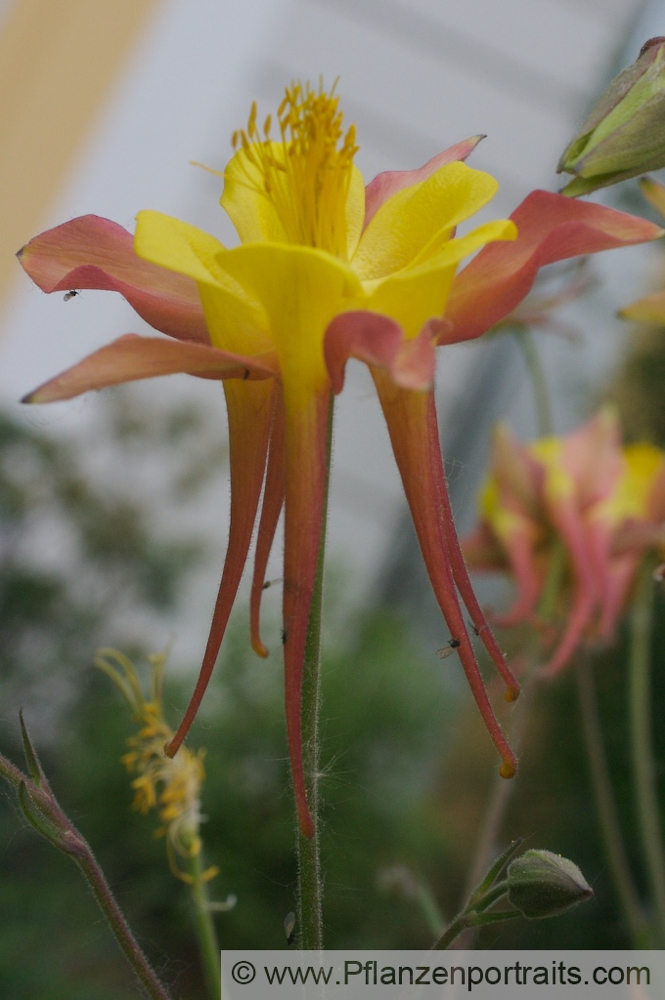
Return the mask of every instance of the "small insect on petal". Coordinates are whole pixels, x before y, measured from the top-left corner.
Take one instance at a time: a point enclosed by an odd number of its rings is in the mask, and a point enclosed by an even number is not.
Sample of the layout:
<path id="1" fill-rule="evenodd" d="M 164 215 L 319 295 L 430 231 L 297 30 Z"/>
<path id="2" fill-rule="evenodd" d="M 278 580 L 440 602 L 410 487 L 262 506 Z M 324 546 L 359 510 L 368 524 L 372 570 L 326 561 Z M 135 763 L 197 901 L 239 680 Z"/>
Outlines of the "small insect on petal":
<path id="1" fill-rule="evenodd" d="M 461 644 L 461 640 L 453 638 L 448 641 L 447 645 L 437 650 L 436 655 L 443 660 L 453 653 Z"/>
<path id="2" fill-rule="evenodd" d="M 81 295 L 79 294 L 81 293 L 76 290 L 70 290 L 64 295 L 63 299 L 65 302 L 76 296 Z"/>

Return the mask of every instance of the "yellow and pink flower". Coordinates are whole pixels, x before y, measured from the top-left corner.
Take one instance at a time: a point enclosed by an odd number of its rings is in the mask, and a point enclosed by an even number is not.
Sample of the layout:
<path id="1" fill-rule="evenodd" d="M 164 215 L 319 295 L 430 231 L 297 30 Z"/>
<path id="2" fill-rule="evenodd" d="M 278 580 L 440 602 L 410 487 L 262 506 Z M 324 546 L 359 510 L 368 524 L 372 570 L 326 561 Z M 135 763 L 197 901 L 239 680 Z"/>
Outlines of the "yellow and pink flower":
<path id="1" fill-rule="evenodd" d="M 216 659 L 247 556 L 263 487 L 255 560 L 251 614 L 253 647 L 266 656 L 257 623 L 266 562 L 282 505 L 285 511 L 283 622 L 287 724 L 296 798 L 303 832 L 312 833 L 302 769 L 300 703 L 304 649 L 322 531 L 329 452 L 327 445 L 332 396 L 343 388 L 345 364 L 350 356 L 367 363 L 374 379 L 430 579 L 472 689 L 508 775 L 514 772 L 515 760 L 488 702 L 460 605 L 460 595 L 513 699 L 519 690 L 486 623 L 469 581 L 451 515 L 440 449 L 433 390 L 436 347 L 480 336 L 515 308 L 531 288 L 539 268 L 552 262 L 656 238 L 662 231 L 646 221 L 597 205 L 580 203 L 545 191 L 533 191 L 508 219 L 486 223 L 458 237 L 456 228 L 493 198 L 497 181 L 463 163 L 480 137 L 458 143 L 415 171 L 381 173 L 366 186 L 354 162 L 356 130 L 343 131 L 337 96 L 295 85 L 288 90 L 277 115 L 278 138 L 271 138 L 271 117 L 259 131 L 254 106 L 246 130 L 234 135 L 235 153 L 226 169 L 222 205 L 234 223 L 241 244 L 229 250 L 206 232 L 154 211 L 140 212 L 134 237 L 110 221 L 89 215 L 33 238 L 18 255 L 27 273 L 46 292 L 88 287 L 119 291 L 148 323 L 172 339 L 125 335 L 30 393 L 26 401 L 44 402 L 131 380 L 179 372 L 223 381 L 229 420 L 232 493 L 229 547 L 201 674 L 188 711 L 170 749 L 178 747 L 199 704 Z M 460 261 L 477 251 L 477 256 L 458 274 Z"/>

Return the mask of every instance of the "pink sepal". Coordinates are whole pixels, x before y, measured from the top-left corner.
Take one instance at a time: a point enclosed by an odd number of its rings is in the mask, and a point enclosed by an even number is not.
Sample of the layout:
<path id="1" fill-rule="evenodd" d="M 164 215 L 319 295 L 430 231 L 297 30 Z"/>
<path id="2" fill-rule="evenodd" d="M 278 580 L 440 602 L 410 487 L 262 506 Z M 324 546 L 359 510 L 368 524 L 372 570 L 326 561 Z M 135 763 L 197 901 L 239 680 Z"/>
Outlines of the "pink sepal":
<path id="1" fill-rule="evenodd" d="M 75 365 L 51 379 L 25 396 L 22 401 L 28 403 L 43 403 L 69 399 L 87 391 L 147 378 L 178 373 L 185 373 L 205 378 L 220 379 L 265 379 L 275 374 L 276 362 L 271 356 L 254 358 L 230 354 L 207 345 L 127 334 L 94 352 Z"/>
<path id="2" fill-rule="evenodd" d="M 499 627 L 508 627 L 529 619 L 535 612 L 543 583 L 544 573 L 535 556 L 534 532 L 529 530 L 525 525 L 523 530 L 516 531 L 504 542 L 510 566 L 515 578 L 517 593 L 514 603 L 505 613 L 493 616 L 493 623 Z"/>
<path id="3" fill-rule="evenodd" d="M 139 258 L 134 251 L 134 237 L 113 221 L 87 214 L 36 236 L 16 254 L 23 268 L 36 284 L 45 292 L 67 291 L 71 289 L 93 289 L 119 291 L 144 320 L 154 328 L 177 339 L 210 342 L 196 282 L 191 278 L 165 269 Z"/>
<path id="4" fill-rule="evenodd" d="M 621 450 L 621 432 L 617 414 L 613 409 L 606 407 L 590 419 L 582 427 L 564 437 L 561 463 L 573 480 L 579 509 L 584 511 L 613 494 L 624 469 L 624 461 Z"/>
<path id="5" fill-rule="evenodd" d="M 495 430 L 493 437 L 492 471 L 497 483 L 501 506 L 516 513 L 523 518 L 535 520 L 542 514 L 542 505 L 540 499 L 544 476 L 543 466 L 533 456 L 525 445 L 517 439 L 510 428 L 504 424 L 500 424 Z"/>
<path id="6" fill-rule="evenodd" d="M 528 293 L 540 268 L 554 262 L 613 248 L 650 241 L 663 235 L 663 230 L 647 221 L 594 203 L 584 202 L 537 189 L 528 196 L 510 217 L 519 230 L 516 241 L 500 241 L 488 245 L 455 277 L 445 313 L 452 325 L 451 331 L 444 334 L 439 343 L 453 343 L 478 337 L 508 315 Z"/>
<path id="7" fill-rule="evenodd" d="M 346 361 L 352 357 L 374 367 L 387 370 L 393 384 L 401 388 L 423 390 L 430 388 L 434 375 L 436 361 L 434 343 L 447 325 L 443 320 L 429 320 L 416 337 L 406 341 L 403 328 L 395 321 L 383 315 L 360 310 L 339 314 L 327 327 L 324 343 L 324 355 L 333 390 L 337 394 L 343 390 Z"/>
<path id="8" fill-rule="evenodd" d="M 565 666 L 592 623 L 594 611 L 598 604 L 600 596 L 598 593 L 590 561 L 584 525 L 575 498 L 559 498 L 554 502 L 548 502 L 546 497 L 546 503 L 552 524 L 564 541 L 572 567 L 574 578 L 572 605 L 563 635 L 552 656 L 543 669 L 544 675 L 554 676 Z"/>
<path id="9" fill-rule="evenodd" d="M 580 585 L 578 580 L 575 586 L 572 602 L 572 606 L 567 618 L 567 624 L 561 639 L 549 660 L 542 668 L 542 677 L 554 677 L 564 668 L 580 644 L 592 620 L 594 608 L 593 595 L 588 589 Z"/>

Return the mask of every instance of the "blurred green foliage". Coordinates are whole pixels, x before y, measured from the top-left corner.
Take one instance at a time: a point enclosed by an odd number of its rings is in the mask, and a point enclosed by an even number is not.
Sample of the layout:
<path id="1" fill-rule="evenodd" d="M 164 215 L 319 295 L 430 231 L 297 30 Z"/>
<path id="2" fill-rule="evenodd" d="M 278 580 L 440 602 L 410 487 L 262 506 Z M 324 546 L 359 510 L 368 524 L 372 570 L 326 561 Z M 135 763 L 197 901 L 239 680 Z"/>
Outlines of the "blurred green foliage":
<path id="1" fill-rule="evenodd" d="M 122 484 L 97 483 L 88 473 L 79 448 L 65 440 L 56 440 L 0 414 L 0 676 L 4 712 L 14 713 L 20 704 L 40 711 L 45 725 L 68 700 L 80 668 L 89 662 L 90 649 L 106 641 L 127 642 L 131 631 L 124 626 L 123 615 L 142 609 L 160 616 L 174 611 L 181 581 L 200 555 L 201 539 L 161 537 L 150 521 L 150 514 L 137 498 L 129 499 Z M 132 410 L 118 396 L 109 408 L 110 437 L 116 439 Z M 111 481 L 119 446 L 96 440 L 91 446 L 106 450 Z M 154 442 L 147 439 L 142 446 L 154 450 Z"/>

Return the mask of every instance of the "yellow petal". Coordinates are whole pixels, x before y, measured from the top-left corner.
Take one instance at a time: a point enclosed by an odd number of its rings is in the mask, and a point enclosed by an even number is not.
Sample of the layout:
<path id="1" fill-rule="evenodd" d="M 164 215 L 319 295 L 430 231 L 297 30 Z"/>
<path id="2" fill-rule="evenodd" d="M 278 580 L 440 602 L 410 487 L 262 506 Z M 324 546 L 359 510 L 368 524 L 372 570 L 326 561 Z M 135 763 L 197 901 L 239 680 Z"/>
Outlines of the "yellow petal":
<path id="1" fill-rule="evenodd" d="M 135 251 L 141 257 L 165 268 L 187 275 L 197 281 L 211 341 L 214 346 L 227 351 L 248 354 L 256 354 L 270 349 L 272 345 L 266 334 L 268 323 L 264 311 L 218 263 L 225 253 L 223 245 L 213 237 L 191 225 L 154 211 L 141 211 L 137 217 L 137 227 L 135 237 Z"/>
<path id="2" fill-rule="evenodd" d="M 216 283 L 218 279 L 218 269 L 215 263 L 215 258 L 225 247 L 212 236 L 197 228 L 167 215 L 149 210 L 138 212 L 134 244 L 134 249 L 139 257 L 173 271 L 190 276 L 198 282 Z"/>
<path id="3" fill-rule="evenodd" d="M 269 320 L 259 303 L 248 304 L 219 285 L 200 284 L 199 288 L 201 300 L 212 345 L 224 351 L 250 356 L 258 360 L 258 356 L 266 355 L 266 363 L 270 366 L 269 357 L 274 350 L 274 345 L 270 330 Z"/>
<path id="4" fill-rule="evenodd" d="M 515 238 L 516 232 L 514 225 L 508 219 L 483 224 L 464 237 L 447 241 L 437 252 L 425 262 L 394 274 L 384 280 L 362 283 L 368 298 L 365 308 L 390 316 L 401 324 L 409 338 L 416 336 L 426 321 L 443 315 L 452 281 L 459 261 L 490 241 Z"/>
<path id="5" fill-rule="evenodd" d="M 231 219 L 242 243 L 267 242 L 288 243 L 287 235 L 276 211 L 274 203 L 264 192 L 264 174 L 259 165 L 253 161 L 244 149 L 239 149 L 224 170 L 225 181 L 224 188 L 220 203 Z M 270 143 L 268 149 L 277 162 L 283 162 L 284 148 L 282 144 Z"/>
<path id="6" fill-rule="evenodd" d="M 365 281 L 384 277 L 435 254 L 449 238 L 453 228 L 476 212 L 492 198 L 498 187 L 496 180 L 486 173 L 474 170 L 459 162 L 454 162 L 443 166 L 428 178 L 420 183 L 398 191 L 379 208 L 362 236 L 353 260 L 353 268 Z"/>
<path id="7" fill-rule="evenodd" d="M 323 352 L 323 337 L 328 324 L 338 313 L 358 306 L 363 300 L 362 288 L 351 268 L 325 252 L 310 248 L 290 245 L 248 244 L 225 252 L 219 259 L 224 268 L 266 312 L 285 384 L 297 396 L 300 387 L 303 399 L 309 397 L 312 391 L 319 391 L 328 381 Z"/>
<path id="8" fill-rule="evenodd" d="M 348 260 L 352 259 L 357 249 L 362 234 L 365 212 L 365 188 L 364 179 L 359 169 L 353 163 L 351 170 L 349 189 L 346 205 L 347 243 Z"/>

